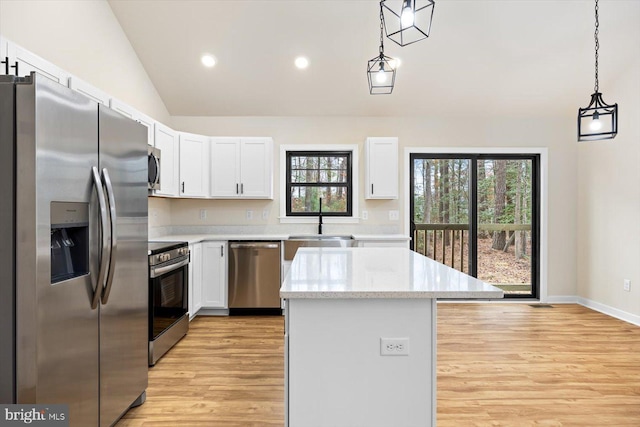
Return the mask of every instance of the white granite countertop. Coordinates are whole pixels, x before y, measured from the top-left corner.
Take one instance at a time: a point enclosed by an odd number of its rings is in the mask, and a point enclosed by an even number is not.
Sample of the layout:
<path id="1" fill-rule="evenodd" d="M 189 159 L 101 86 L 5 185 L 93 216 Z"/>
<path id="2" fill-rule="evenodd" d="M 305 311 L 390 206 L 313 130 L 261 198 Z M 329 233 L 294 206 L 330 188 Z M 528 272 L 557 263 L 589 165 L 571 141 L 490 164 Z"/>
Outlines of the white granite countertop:
<path id="1" fill-rule="evenodd" d="M 280 241 L 289 239 L 290 235 L 302 235 L 299 233 L 294 234 L 187 234 L 165 235 L 148 239 L 151 241 L 166 242 L 172 242 L 185 241 L 191 244 L 206 241 L 227 241 L 232 240 L 255 241 Z M 353 238 L 360 241 L 365 240 L 381 241 L 386 240 L 399 240 L 408 241 L 410 237 L 400 234 L 378 234 L 374 235 L 358 234 L 354 234 Z"/>
<path id="2" fill-rule="evenodd" d="M 388 248 L 300 248 L 294 259 L 290 270 L 280 290 L 281 297 L 287 299 L 314 298 L 340 299 L 351 298 L 394 298 L 398 299 L 417 298 L 503 298 L 503 291 L 495 287 L 405 248 Z"/>
<path id="3" fill-rule="evenodd" d="M 227 241 L 232 240 L 255 241 L 278 241 L 287 240 L 289 236 L 288 234 L 277 235 L 263 234 L 186 234 L 182 235 L 169 235 L 150 238 L 150 241 L 168 242 L 181 241 L 186 241 L 190 244 L 206 241 Z"/>

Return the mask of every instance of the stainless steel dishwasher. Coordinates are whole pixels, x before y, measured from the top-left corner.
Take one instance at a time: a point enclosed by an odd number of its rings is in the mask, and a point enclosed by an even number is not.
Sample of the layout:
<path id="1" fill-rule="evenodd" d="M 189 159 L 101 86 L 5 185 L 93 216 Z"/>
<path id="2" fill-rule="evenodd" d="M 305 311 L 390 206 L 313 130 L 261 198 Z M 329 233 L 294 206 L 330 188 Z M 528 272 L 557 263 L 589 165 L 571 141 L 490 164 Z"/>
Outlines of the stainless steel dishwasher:
<path id="1" fill-rule="evenodd" d="M 253 309 L 265 309 L 280 310 L 281 306 L 279 292 L 281 284 L 281 243 L 270 241 L 230 241 L 229 246 L 229 308 L 231 313 L 238 313 L 244 310 Z"/>

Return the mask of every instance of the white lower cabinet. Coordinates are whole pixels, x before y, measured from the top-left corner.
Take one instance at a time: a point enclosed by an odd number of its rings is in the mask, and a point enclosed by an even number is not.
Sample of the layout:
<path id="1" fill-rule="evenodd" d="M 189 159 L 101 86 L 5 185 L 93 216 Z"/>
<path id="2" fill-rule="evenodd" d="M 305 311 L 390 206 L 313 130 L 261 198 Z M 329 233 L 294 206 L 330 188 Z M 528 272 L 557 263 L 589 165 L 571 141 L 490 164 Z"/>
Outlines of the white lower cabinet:
<path id="1" fill-rule="evenodd" d="M 227 241 L 207 241 L 202 243 L 203 247 L 202 262 L 202 308 L 209 309 L 224 309 L 228 308 L 227 295 Z"/>
<path id="2" fill-rule="evenodd" d="M 202 307 L 202 279 L 203 275 L 202 252 L 202 243 L 197 243 L 189 245 L 190 253 L 189 278 L 189 291 L 188 300 L 190 320 L 194 318 Z"/>

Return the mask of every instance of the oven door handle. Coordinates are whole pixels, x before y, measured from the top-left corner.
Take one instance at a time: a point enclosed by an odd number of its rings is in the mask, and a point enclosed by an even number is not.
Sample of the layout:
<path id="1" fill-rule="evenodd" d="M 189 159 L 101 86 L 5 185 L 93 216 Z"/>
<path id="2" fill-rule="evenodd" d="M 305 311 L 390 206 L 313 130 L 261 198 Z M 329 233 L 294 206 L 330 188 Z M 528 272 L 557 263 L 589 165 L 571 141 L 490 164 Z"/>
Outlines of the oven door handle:
<path id="1" fill-rule="evenodd" d="M 98 169 L 94 166 L 92 169 L 93 182 L 96 190 L 100 213 L 101 240 L 100 265 L 99 266 L 98 277 L 94 286 L 94 293 L 91 302 L 91 308 L 96 310 L 102 292 L 103 284 L 108 263 L 107 253 L 109 240 L 107 238 L 108 229 L 108 225 L 106 202 L 101 178 Z"/>
<path id="2" fill-rule="evenodd" d="M 167 266 L 151 267 L 150 272 L 150 278 L 155 278 L 173 270 L 175 270 L 179 268 L 189 264 L 189 256 L 187 258 L 177 263 L 168 265 Z"/>
<path id="3" fill-rule="evenodd" d="M 117 214 L 115 196 L 111 180 L 107 169 L 105 167 L 102 172 L 102 177 L 105 184 L 110 212 L 111 228 L 111 232 L 109 258 L 109 264 L 106 282 L 102 295 L 102 303 L 103 305 L 107 304 L 112 287 L 115 273 L 117 250 Z"/>

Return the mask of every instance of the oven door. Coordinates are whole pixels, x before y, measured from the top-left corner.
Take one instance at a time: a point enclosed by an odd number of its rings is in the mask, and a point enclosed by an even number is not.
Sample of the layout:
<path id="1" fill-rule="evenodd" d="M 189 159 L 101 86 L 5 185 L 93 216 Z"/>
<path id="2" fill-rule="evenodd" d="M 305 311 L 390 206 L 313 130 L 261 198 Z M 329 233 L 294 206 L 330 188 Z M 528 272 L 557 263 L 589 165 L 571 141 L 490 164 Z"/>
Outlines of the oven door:
<path id="1" fill-rule="evenodd" d="M 188 273 L 189 255 L 174 260 L 168 265 L 162 264 L 150 267 L 150 286 L 149 297 L 150 301 L 149 326 L 149 337 L 150 341 L 154 340 L 175 323 L 185 316 L 188 310 Z"/>
<path id="2" fill-rule="evenodd" d="M 161 189 L 160 178 L 160 150 L 151 146 L 148 146 L 148 189 L 158 191 Z"/>

